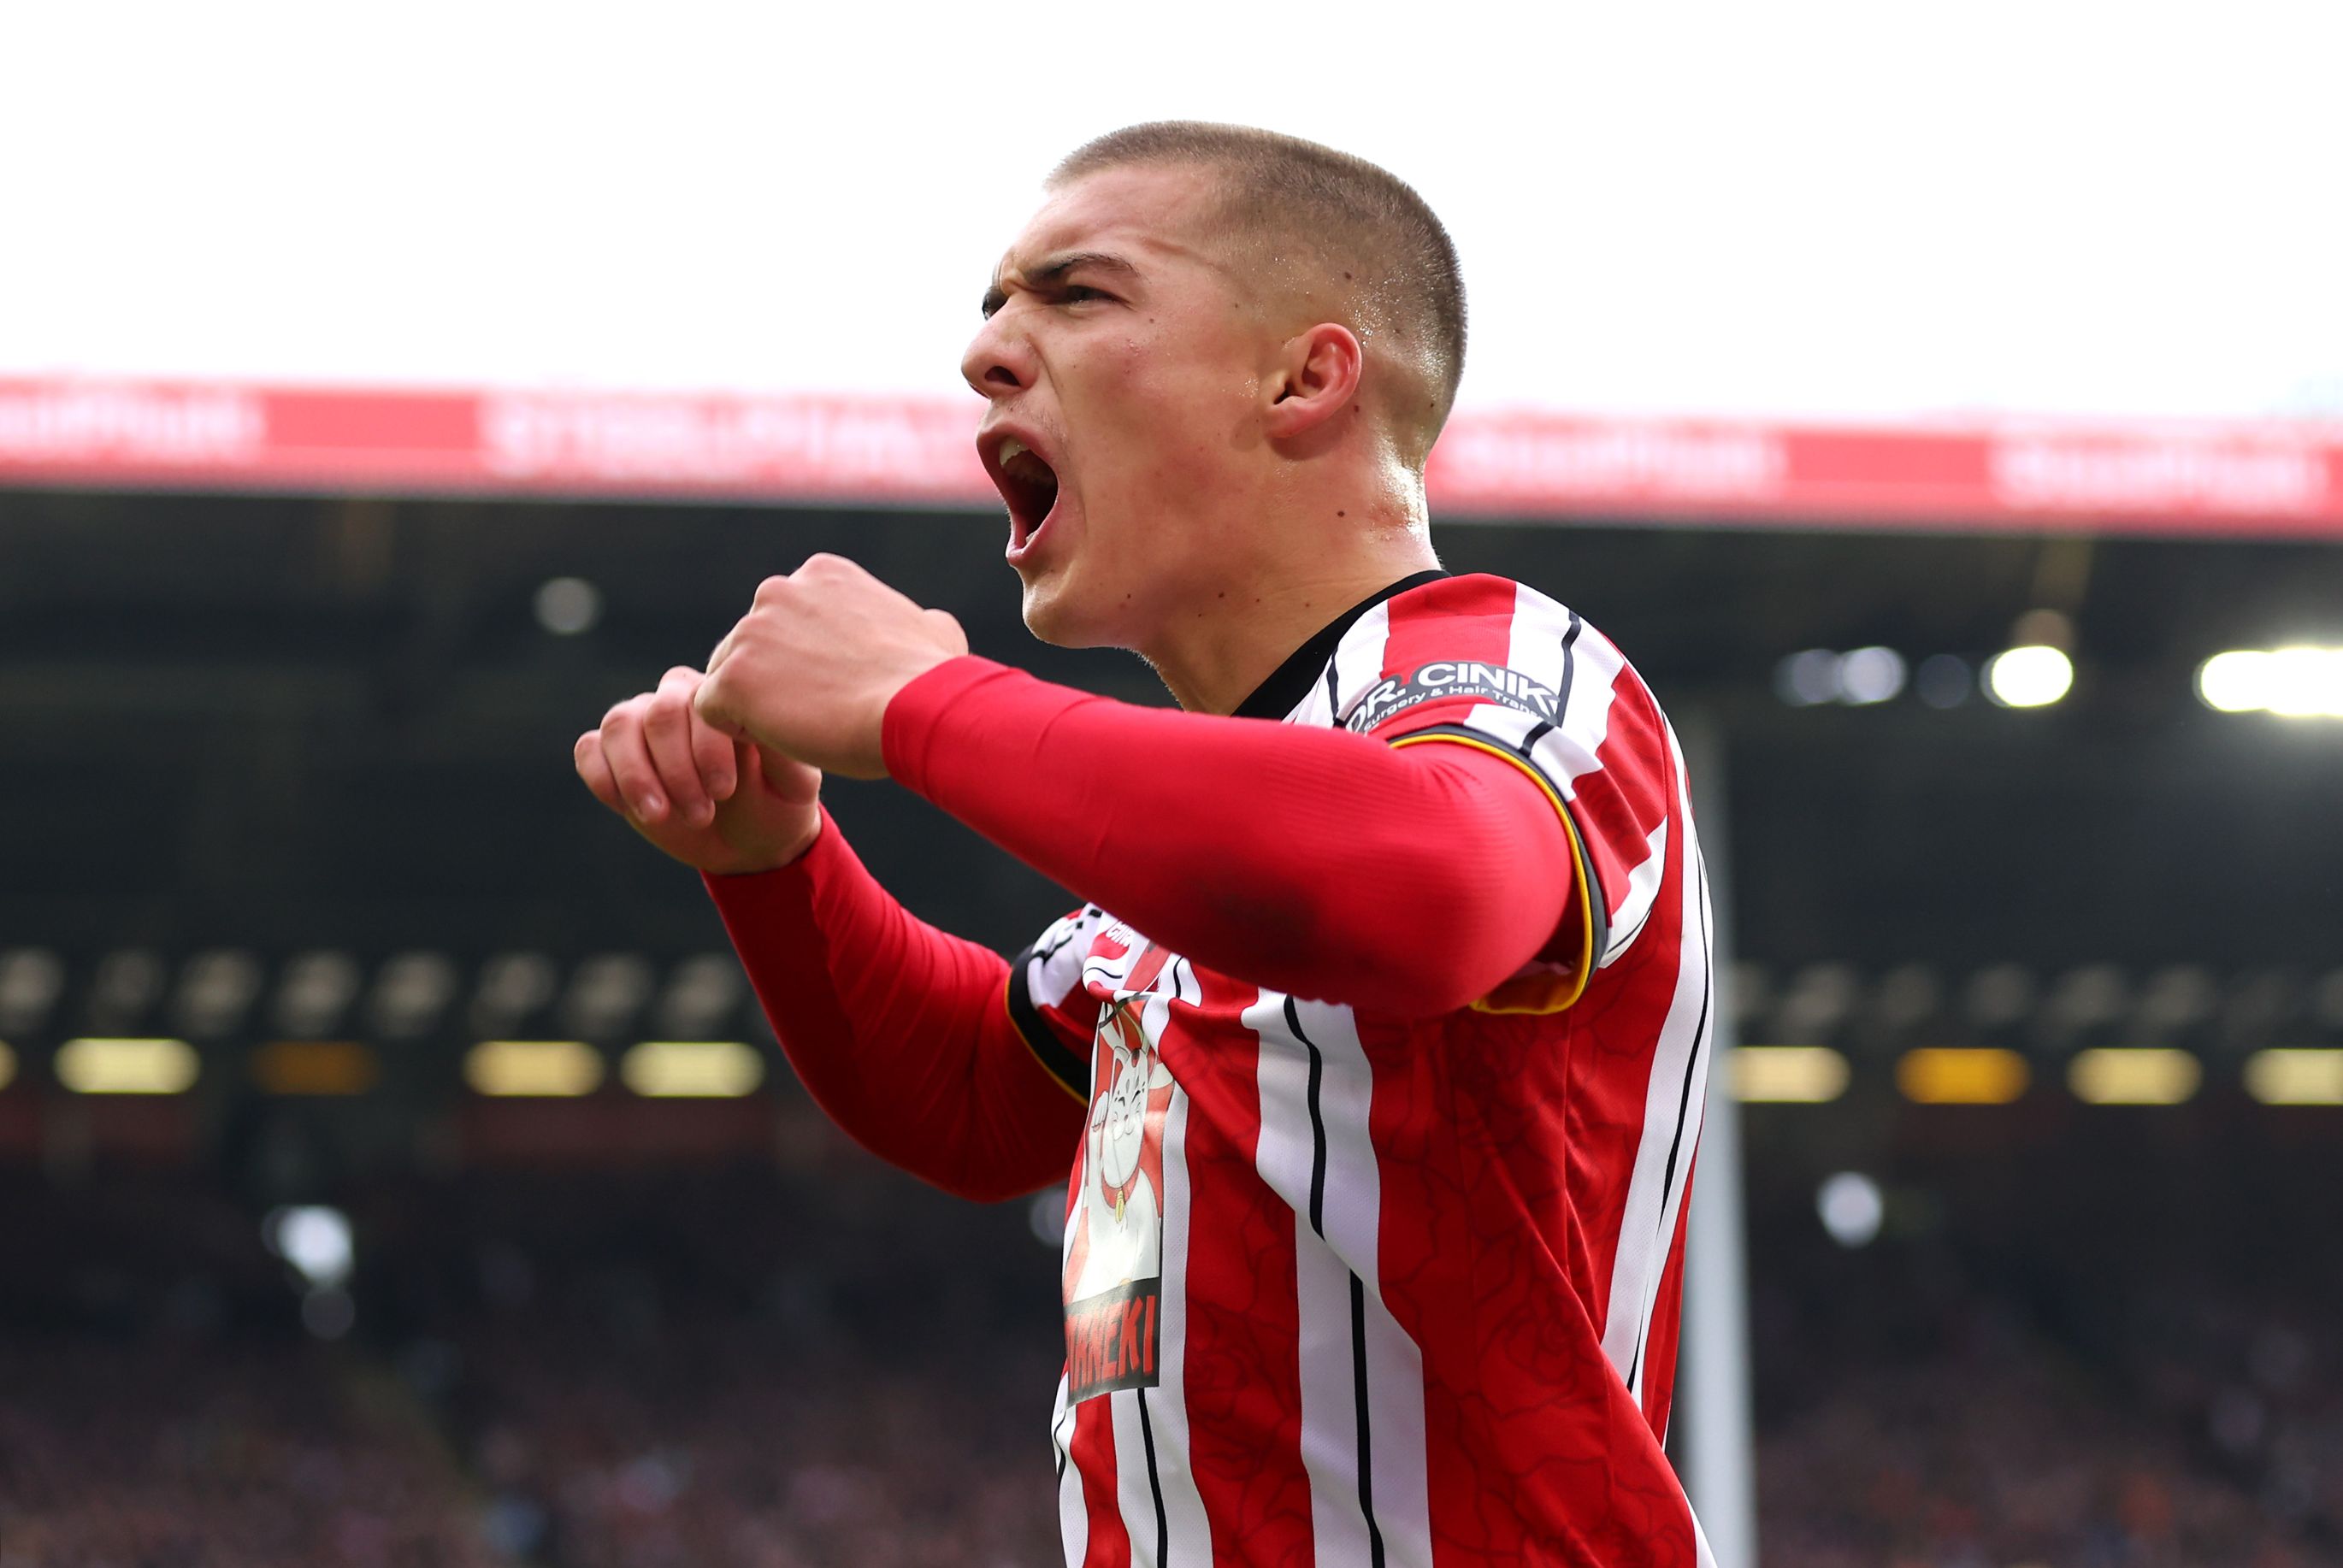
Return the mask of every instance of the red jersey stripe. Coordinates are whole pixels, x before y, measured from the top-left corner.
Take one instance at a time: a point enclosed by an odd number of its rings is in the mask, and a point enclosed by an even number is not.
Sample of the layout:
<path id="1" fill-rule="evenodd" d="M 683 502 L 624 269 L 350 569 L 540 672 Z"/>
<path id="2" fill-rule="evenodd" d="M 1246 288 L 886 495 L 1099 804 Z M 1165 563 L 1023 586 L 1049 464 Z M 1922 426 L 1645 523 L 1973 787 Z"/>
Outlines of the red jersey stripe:
<path id="1" fill-rule="evenodd" d="M 1110 1399 L 1091 1399 L 1076 1407 L 1073 1436 L 1069 1448 L 1070 1463 L 1081 1475 L 1087 1523 L 1087 1546 L 1079 1568 L 1132 1568 L 1131 1544 L 1118 1497 L 1117 1454 Z"/>
<path id="2" fill-rule="evenodd" d="M 1476 659 L 1503 664 L 1508 652 L 1516 585 L 1503 579 L 1478 574 L 1443 579 L 1393 598 L 1385 607 L 1388 626 L 1380 673 L 1386 678 L 1403 677 L 1425 664 L 1438 660 Z"/>
<path id="3" fill-rule="evenodd" d="M 1264 1191 L 1254 1165 L 1261 1129 L 1260 1089 L 1252 1060 L 1217 1052 L 1178 1050 L 1176 1037 L 1166 1040 L 1167 1062 L 1187 1088 L 1192 1105 L 1186 1149 L 1191 1192 L 1200 1212 L 1225 1215 L 1240 1229 L 1235 1247 L 1192 1251 L 1186 1285 L 1190 1346 L 1182 1395 L 1189 1422 L 1189 1462 L 1213 1528 L 1212 1563 L 1232 1567 L 1308 1568 L 1312 1563 L 1309 1487 L 1300 1448 L 1299 1324 L 1295 1275 L 1295 1211 Z M 1205 1008 L 1242 1010 L 1254 991 L 1207 971 L 1199 971 Z"/>

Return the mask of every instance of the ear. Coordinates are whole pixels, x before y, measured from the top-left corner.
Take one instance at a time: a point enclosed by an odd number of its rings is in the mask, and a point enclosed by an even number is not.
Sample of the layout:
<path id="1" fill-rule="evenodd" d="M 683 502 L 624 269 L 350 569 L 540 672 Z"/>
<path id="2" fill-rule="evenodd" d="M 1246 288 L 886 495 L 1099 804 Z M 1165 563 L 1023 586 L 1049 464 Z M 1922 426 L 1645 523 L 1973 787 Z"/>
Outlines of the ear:
<path id="1" fill-rule="evenodd" d="M 1282 347 L 1278 366 L 1267 387 L 1272 397 L 1264 417 L 1265 434 L 1272 440 L 1292 439 L 1326 427 L 1357 402 L 1363 372 L 1363 350 L 1353 332 L 1338 323 L 1321 323 L 1287 340 Z"/>

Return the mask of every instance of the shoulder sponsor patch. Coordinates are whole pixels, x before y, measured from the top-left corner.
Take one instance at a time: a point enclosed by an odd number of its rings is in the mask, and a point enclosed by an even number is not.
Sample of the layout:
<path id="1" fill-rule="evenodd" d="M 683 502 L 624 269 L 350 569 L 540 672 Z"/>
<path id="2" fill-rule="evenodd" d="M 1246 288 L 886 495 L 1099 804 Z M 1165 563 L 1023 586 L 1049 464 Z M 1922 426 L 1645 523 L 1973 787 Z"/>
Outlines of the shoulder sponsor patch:
<path id="1" fill-rule="evenodd" d="M 1344 719 L 1345 729 L 1365 734 L 1393 718 L 1423 703 L 1460 697 L 1498 704 L 1551 724 L 1559 722 L 1559 699 L 1554 689 L 1503 665 L 1474 660 L 1443 660 L 1425 663 L 1405 676 L 1387 678 L 1365 692 Z"/>

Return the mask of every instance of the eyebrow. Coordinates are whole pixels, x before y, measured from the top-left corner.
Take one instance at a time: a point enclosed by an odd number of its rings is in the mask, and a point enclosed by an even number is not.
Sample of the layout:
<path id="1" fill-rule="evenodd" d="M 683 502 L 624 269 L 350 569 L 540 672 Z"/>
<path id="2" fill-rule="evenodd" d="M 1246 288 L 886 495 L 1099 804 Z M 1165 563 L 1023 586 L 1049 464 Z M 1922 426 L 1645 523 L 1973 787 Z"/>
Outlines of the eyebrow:
<path id="1" fill-rule="evenodd" d="M 1079 269 L 1101 271 L 1124 276 L 1136 276 L 1139 269 L 1126 258 L 1108 252 L 1076 251 L 1048 258 L 1025 275 L 1026 287 L 1045 291 L 1062 286 L 1068 275 Z M 1008 297 L 998 275 L 984 295 L 980 308 L 988 319 L 1005 305 Z"/>

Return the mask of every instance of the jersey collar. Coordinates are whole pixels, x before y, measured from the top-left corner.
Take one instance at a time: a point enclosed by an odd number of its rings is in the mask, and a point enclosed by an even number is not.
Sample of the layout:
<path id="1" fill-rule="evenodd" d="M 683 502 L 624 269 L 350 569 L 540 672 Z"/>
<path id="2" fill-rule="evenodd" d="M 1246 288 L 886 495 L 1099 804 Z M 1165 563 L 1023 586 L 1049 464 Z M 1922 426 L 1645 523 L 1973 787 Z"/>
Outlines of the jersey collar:
<path id="1" fill-rule="evenodd" d="M 1389 598 L 1448 576 L 1444 570 L 1431 569 L 1406 577 L 1365 598 L 1315 634 L 1273 671 L 1234 711 L 1233 717 L 1282 720 L 1306 697 L 1342 638 L 1363 614 Z"/>

